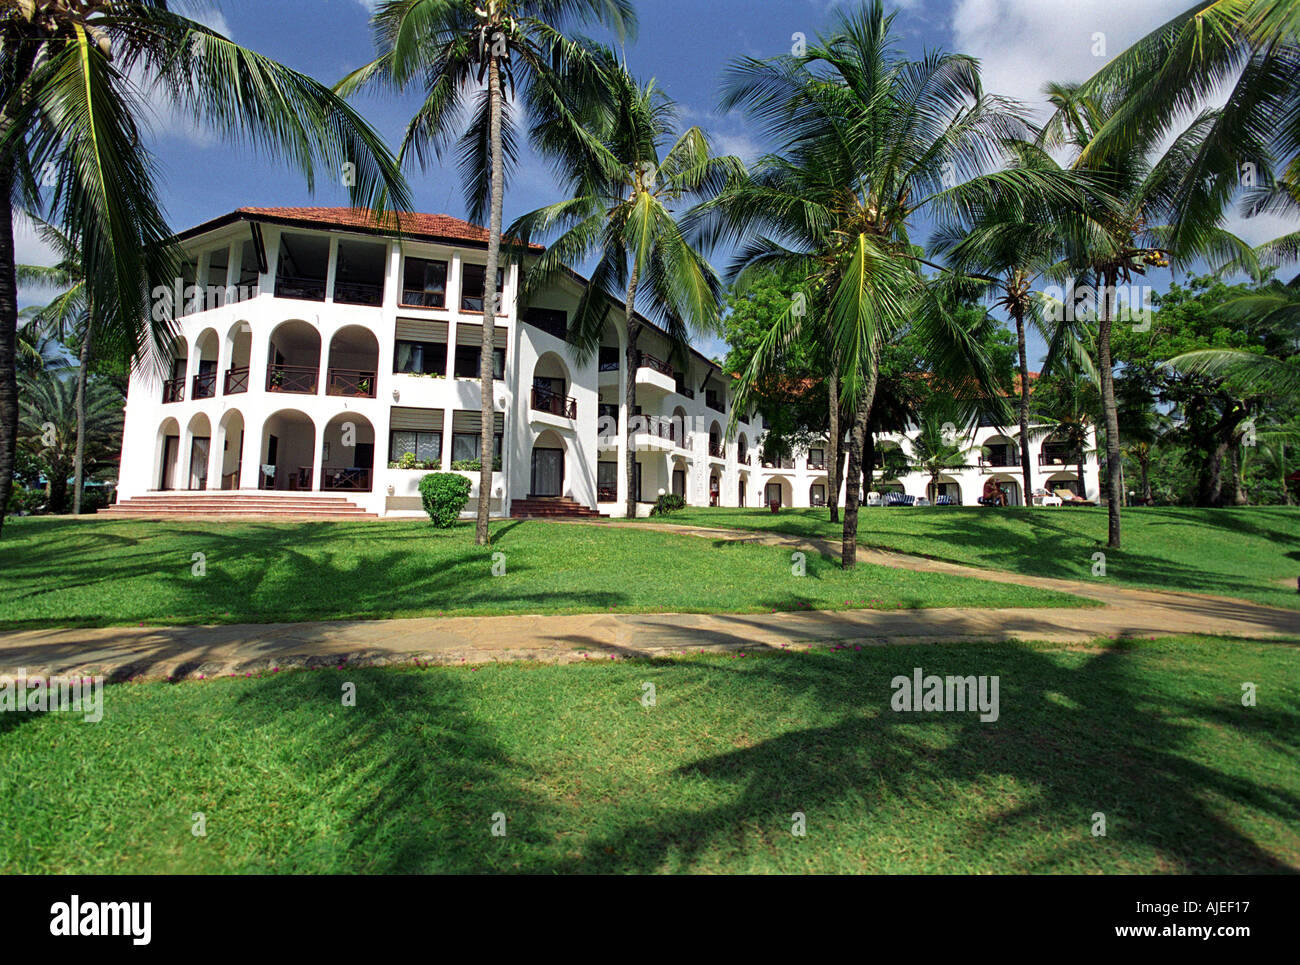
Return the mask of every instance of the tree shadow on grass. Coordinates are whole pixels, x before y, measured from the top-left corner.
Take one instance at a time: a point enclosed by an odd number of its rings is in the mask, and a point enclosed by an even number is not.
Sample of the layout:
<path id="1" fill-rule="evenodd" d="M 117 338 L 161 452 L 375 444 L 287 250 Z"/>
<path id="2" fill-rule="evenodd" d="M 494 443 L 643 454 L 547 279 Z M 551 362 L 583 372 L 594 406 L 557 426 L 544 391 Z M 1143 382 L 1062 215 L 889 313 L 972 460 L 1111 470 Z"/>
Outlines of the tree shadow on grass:
<path id="1" fill-rule="evenodd" d="M 588 843 L 582 858 L 532 867 L 541 871 L 645 872 L 692 865 L 727 849 L 745 848 L 741 829 L 765 826 L 772 837 L 788 834 L 793 811 L 808 815 L 810 851 L 852 843 L 826 839 L 826 822 L 850 818 L 896 838 L 908 832 L 881 823 L 904 797 L 923 823 L 951 821 L 955 785 L 974 789 L 968 803 L 1010 779 L 1026 791 L 1017 807 L 959 823 L 949 847 L 963 852 L 960 868 L 987 871 L 1149 871 L 1155 869 L 1202 873 L 1295 872 L 1300 865 L 1295 827 L 1300 826 L 1300 798 L 1289 788 L 1191 757 L 1203 724 L 1235 726 L 1256 737 L 1265 731 L 1293 751 L 1300 721 L 1294 702 L 1262 719 L 1231 712 L 1231 700 L 1191 696 L 1151 698 L 1150 677 L 1132 672 L 1133 657 L 1120 644 L 1092 656 L 1072 671 L 1032 648 L 1007 643 L 995 649 L 942 647 L 886 648 L 855 654 L 801 654 L 750 661 L 732 672 L 748 675 L 757 694 L 767 687 L 781 699 L 815 693 L 828 723 L 794 729 L 754 745 L 705 757 L 675 769 L 676 779 L 720 782 L 733 788 L 725 804 L 694 810 L 662 809 L 649 818 Z M 909 676 L 916 665 L 930 672 L 999 674 L 1002 683 L 1000 720 L 982 725 L 974 715 L 894 713 L 887 684 L 894 674 Z M 1279 859 L 1225 815 L 1247 809 L 1291 831 Z M 1108 837 L 1094 839 L 1088 829 L 1096 811 L 1107 815 Z"/>

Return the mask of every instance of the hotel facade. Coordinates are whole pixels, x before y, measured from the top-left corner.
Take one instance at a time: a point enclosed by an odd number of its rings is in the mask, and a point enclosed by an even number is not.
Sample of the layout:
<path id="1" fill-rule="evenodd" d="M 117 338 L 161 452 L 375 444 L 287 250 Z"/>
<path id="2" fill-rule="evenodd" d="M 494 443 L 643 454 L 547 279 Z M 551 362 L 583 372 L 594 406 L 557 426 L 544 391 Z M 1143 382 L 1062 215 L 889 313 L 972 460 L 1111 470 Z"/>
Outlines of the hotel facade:
<path id="1" fill-rule="evenodd" d="M 173 295 L 177 334 L 168 356 L 131 374 L 115 512 L 145 514 L 292 510 L 300 513 L 345 504 L 356 513 L 383 517 L 423 515 L 417 483 L 429 471 L 462 472 L 473 484 L 467 515 L 477 510 L 481 416 L 479 373 L 487 232 L 443 215 L 404 215 L 401 240 L 377 230 L 366 213 L 336 208 L 243 208 L 181 234 L 187 265 Z M 499 274 L 500 305 L 494 331 L 494 474 L 489 500 L 492 515 L 625 514 L 624 428 L 633 419 L 637 498 L 643 515 L 661 492 L 676 492 L 693 506 L 810 506 L 826 501 L 825 447 L 811 446 L 788 461 L 763 463 L 761 418 L 748 412 L 727 435 L 733 404 L 730 378 L 699 352 L 682 359 L 664 333 L 647 324 L 640 339 L 641 365 L 629 374 L 625 361 L 626 327 L 620 310 L 613 309 L 598 350 L 580 360 L 563 335 L 586 282 L 574 275 L 519 305 L 520 265 L 508 260 Z M 877 488 L 974 504 L 987 477 L 995 477 L 1013 504 L 1023 502 L 1015 437 L 990 426 L 972 428 L 974 445 L 988 447 L 977 465 L 940 479 L 940 491 L 929 490 L 929 479 L 910 472 Z M 1035 488 L 1069 484 L 1078 495 L 1097 495 L 1096 456 L 1086 454 L 1082 493 L 1076 455 L 1046 439 L 1031 440 Z M 626 379 L 636 379 L 637 409 L 629 414 L 624 403 Z M 877 446 L 907 445 L 905 436 L 882 436 Z"/>

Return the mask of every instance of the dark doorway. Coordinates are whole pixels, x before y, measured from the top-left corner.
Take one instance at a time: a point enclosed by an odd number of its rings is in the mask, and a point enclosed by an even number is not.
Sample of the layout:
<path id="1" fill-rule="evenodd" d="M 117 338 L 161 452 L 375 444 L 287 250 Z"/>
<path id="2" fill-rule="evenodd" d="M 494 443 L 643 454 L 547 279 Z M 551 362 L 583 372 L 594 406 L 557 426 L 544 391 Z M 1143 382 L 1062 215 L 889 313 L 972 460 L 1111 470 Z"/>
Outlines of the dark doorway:
<path id="1" fill-rule="evenodd" d="M 208 470 L 208 461 L 210 449 L 210 437 L 194 436 L 192 440 L 190 459 L 190 467 L 189 490 L 201 490 L 206 489 Z"/>
<path id="2" fill-rule="evenodd" d="M 674 495 L 685 498 L 686 493 L 686 475 L 684 470 L 680 469 L 674 469 L 672 476 L 672 491 Z"/>
<path id="3" fill-rule="evenodd" d="M 541 497 L 556 497 L 561 496 L 564 478 L 563 449 L 534 447 L 532 457 L 531 495 Z"/>
<path id="4" fill-rule="evenodd" d="M 179 436 L 169 435 L 165 437 L 162 458 L 162 464 L 159 488 L 163 490 L 171 490 L 174 486 L 174 472 L 179 443 Z"/>

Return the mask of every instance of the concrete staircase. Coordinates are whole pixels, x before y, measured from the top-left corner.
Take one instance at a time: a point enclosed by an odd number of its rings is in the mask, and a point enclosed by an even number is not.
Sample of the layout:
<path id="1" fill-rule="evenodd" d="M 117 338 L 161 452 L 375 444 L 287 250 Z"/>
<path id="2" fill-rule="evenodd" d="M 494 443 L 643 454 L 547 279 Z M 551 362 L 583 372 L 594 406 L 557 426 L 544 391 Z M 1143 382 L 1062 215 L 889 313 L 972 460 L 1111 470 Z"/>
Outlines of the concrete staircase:
<path id="1" fill-rule="evenodd" d="M 344 497 L 287 492 L 183 491 L 150 493 L 125 500 L 100 511 L 97 516 L 111 518 L 161 519 L 167 518 L 224 517 L 258 519 L 375 519 L 375 514 L 369 513 Z"/>
<path id="2" fill-rule="evenodd" d="M 599 519 L 603 516 L 595 510 L 582 505 L 570 499 L 559 497 L 531 497 L 511 501 L 511 518 L 578 518 Z"/>

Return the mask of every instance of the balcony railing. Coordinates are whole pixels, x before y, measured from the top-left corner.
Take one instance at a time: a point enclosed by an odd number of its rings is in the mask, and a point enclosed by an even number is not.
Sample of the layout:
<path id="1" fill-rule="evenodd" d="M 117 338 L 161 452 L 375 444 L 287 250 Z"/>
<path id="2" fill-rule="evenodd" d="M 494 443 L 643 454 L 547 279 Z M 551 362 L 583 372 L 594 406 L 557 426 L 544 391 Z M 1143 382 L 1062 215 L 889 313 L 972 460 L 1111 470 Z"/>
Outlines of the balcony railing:
<path id="1" fill-rule="evenodd" d="M 577 419 L 576 400 L 544 388 L 534 386 L 532 390 L 532 409 L 569 419 Z"/>
<path id="2" fill-rule="evenodd" d="M 659 372 L 671 378 L 674 376 L 674 370 L 668 363 L 653 356 L 647 353 L 641 353 L 640 358 L 640 366 Z"/>
<path id="3" fill-rule="evenodd" d="M 782 459 L 774 462 L 766 460 L 761 463 L 763 469 L 783 469 L 790 470 L 794 469 L 794 464 L 792 459 Z"/>
<path id="4" fill-rule="evenodd" d="M 446 299 L 445 292 L 403 289 L 400 303 L 405 307 L 411 307 L 435 309 L 445 308 Z"/>
<path id="5" fill-rule="evenodd" d="M 985 469 L 1012 468 L 1018 468 L 1022 465 L 1019 456 L 994 455 L 986 457 L 981 456 L 978 461 L 980 468 Z"/>
<path id="6" fill-rule="evenodd" d="M 709 456 L 717 458 L 725 458 L 725 444 L 719 441 L 717 442 L 710 440 L 709 445 Z"/>
<path id="7" fill-rule="evenodd" d="M 361 468 L 343 468 L 331 469 L 327 468 L 322 470 L 322 489 L 334 491 L 367 492 L 371 491 L 372 485 L 372 470 Z"/>
<path id="8" fill-rule="evenodd" d="M 316 367 L 272 364 L 268 366 L 266 387 L 266 391 L 302 394 L 316 394 L 319 372 Z"/>
<path id="9" fill-rule="evenodd" d="M 324 301 L 326 294 L 326 280 L 322 278 L 310 278 L 291 276 L 277 276 L 275 291 L 276 297 L 303 300 Z"/>
<path id="10" fill-rule="evenodd" d="M 603 418 L 607 417 L 613 420 L 615 426 L 617 429 L 619 418 L 619 405 L 606 403 L 598 403 L 598 418 Z"/>
<path id="11" fill-rule="evenodd" d="M 695 398 L 695 394 L 694 390 L 679 380 L 676 385 L 675 391 L 680 395 L 693 400 Z"/>
<path id="12" fill-rule="evenodd" d="M 182 377 L 168 380 L 163 383 L 163 403 L 171 403 L 184 401 L 185 397 L 185 379 Z"/>
<path id="13" fill-rule="evenodd" d="M 327 394 L 333 396 L 342 396 L 362 398 L 374 398 L 376 394 L 376 372 L 372 371 L 331 368 L 328 373 Z"/>
<path id="14" fill-rule="evenodd" d="M 1038 457 L 1038 465 L 1043 466 L 1077 466 L 1082 461 L 1082 454 L 1058 451 L 1042 451 Z"/>
<path id="15" fill-rule="evenodd" d="M 717 412 L 721 413 L 725 413 L 725 405 L 714 396 L 710 395 L 706 395 L 705 406 Z"/>
<path id="16" fill-rule="evenodd" d="M 366 306 L 381 306 L 383 301 L 383 284 L 340 280 L 335 282 L 334 293 L 334 302 Z"/>
<path id="17" fill-rule="evenodd" d="M 225 375 L 224 394 L 233 394 L 244 393 L 248 392 L 249 376 L 249 366 L 231 367 Z"/>
<path id="18" fill-rule="evenodd" d="M 192 380 L 192 398 L 196 400 L 214 397 L 216 393 L 217 372 L 213 371 L 195 375 Z"/>

